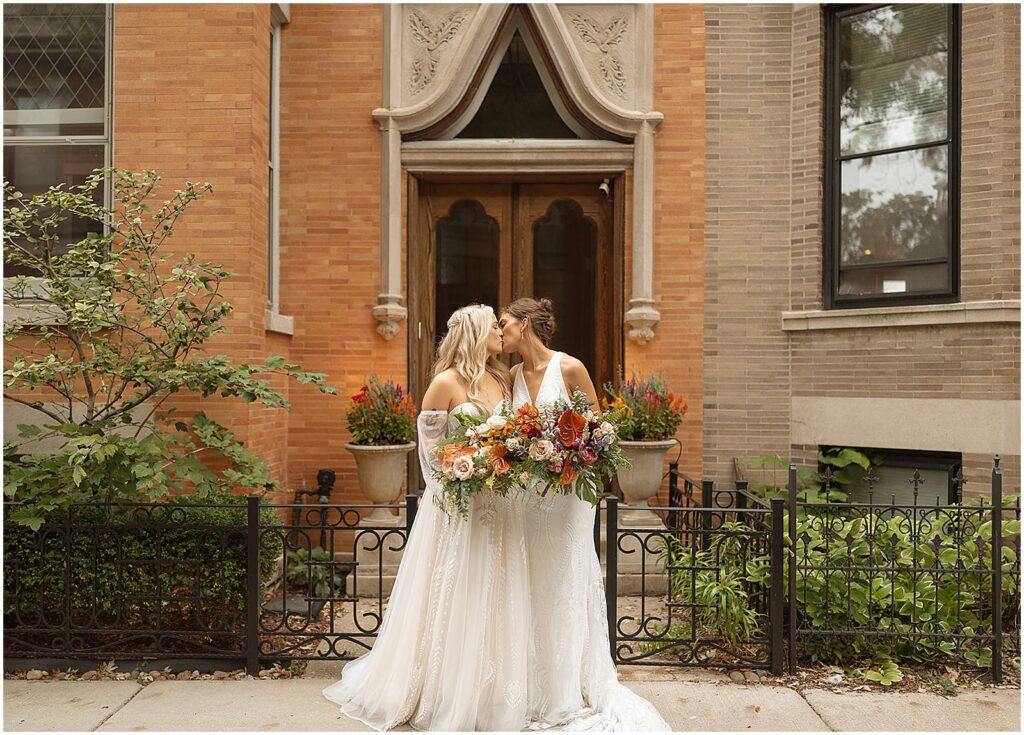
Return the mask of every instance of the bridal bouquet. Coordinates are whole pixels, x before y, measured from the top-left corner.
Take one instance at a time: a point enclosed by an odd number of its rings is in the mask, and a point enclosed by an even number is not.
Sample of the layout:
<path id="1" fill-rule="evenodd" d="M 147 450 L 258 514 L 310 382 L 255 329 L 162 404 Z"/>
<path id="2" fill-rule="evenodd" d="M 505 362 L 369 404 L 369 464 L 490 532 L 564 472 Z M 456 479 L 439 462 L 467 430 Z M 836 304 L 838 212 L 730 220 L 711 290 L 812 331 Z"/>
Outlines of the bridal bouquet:
<path id="1" fill-rule="evenodd" d="M 484 491 L 504 496 L 519 486 L 512 470 L 511 453 L 518 445 L 509 402 L 505 400 L 500 411 L 488 417 L 456 414 L 462 431 L 454 433 L 435 447 L 434 451 L 441 465 L 433 474 L 443 488 L 439 498 L 442 504 L 458 511 L 464 518 L 468 518 L 470 498 Z"/>
<path id="2" fill-rule="evenodd" d="M 604 477 L 613 475 L 619 468 L 630 466 L 618 447 L 617 427 L 613 422 L 600 419 L 591 409 L 582 391 L 575 391 L 570 400 L 554 402 L 540 410 L 528 403 L 513 413 L 507 399 L 496 413 L 488 417 L 459 414 L 460 430 L 439 443 L 434 450 L 440 466 L 433 474 L 443 488 L 438 498 L 443 507 L 455 509 L 467 519 L 471 498 L 484 491 L 504 496 L 514 491 L 534 491 L 544 496 L 550 491 L 575 494 L 583 500 L 598 504 Z"/>
<path id="3" fill-rule="evenodd" d="M 610 421 L 599 418 L 591 409 L 583 392 L 576 390 L 569 400 L 557 401 L 539 410 L 528 404 L 518 410 L 513 420 L 513 426 L 520 441 L 510 452 L 515 460 L 514 469 L 522 485 L 533 485 L 542 496 L 551 490 L 563 493 L 574 493 L 581 499 L 596 505 L 600 499 L 604 477 L 611 476 L 620 468 L 630 466 L 618 447 L 617 426 Z"/>

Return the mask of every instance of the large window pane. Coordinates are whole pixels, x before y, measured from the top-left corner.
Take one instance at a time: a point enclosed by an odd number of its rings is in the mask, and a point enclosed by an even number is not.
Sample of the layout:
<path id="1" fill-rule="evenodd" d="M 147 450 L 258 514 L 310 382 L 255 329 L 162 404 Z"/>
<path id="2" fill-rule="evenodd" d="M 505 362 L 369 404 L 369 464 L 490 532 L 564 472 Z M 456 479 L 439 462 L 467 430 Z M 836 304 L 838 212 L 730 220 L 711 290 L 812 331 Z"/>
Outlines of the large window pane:
<path id="1" fill-rule="evenodd" d="M 842 155 L 860 153 L 942 140 L 947 136 L 948 64 L 948 10 L 946 5 L 891 5 L 846 17 L 841 21 L 840 64 L 840 140 Z"/>
<path id="2" fill-rule="evenodd" d="M 102 168 L 104 164 L 104 144 L 94 145 L 10 145 L 4 147 L 4 175 L 26 196 L 42 193 L 51 186 L 63 182 L 69 187 L 83 184 L 94 169 Z M 63 222 L 58 231 L 63 246 L 57 249 L 56 255 L 66 252 L 66 245 L 83 240 L 89 232 L 102 232 L 102 225 L 93 221 L 71 217 Z M 4 276 L 40 274 L 24 266 L 7 263 L 5 257 Z M 96 189 L 97 200 L 102 201 L 102 186 Z"/>
<path id="3" fill-rule="evenodd" d="M 831 6 L 828 12 L 827 125 L 825 187 L 828 204 L 825 283 L 826 307 L 881 305 L 891 303 L 917 304 L 957 298 L 960 276 L 955 270 L 958 246 L 959 141 L 954 134 L 958 128 L 959 86 L 949 72 L 959 66 L 960 13 L 954 5 L 899 4 L 879 6 Z"/>
<path id="4" fill-rule="evenodd" d="M 948 210 L 949 200 L 946 147 L 936 147 L 867 157 L 843 162 L 841 172 L 841 200 L 842 223 L 840 239 L 841 266 L 946 257 L 949 250 Z"/>
<path id="5" fill-rule="evenodd" d="M 104 135 L 106 5 L 100 4 L 5 4 L 4 9 L 4 135 Z"/>

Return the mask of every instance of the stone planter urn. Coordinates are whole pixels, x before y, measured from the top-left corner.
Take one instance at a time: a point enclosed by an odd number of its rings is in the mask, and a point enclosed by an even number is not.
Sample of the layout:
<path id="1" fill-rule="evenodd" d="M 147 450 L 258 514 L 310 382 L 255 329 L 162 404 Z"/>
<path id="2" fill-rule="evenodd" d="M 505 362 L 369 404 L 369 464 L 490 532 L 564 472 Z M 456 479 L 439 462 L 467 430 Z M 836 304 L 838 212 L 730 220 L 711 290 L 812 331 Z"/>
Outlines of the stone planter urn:
<path id="1" fill-rule="evenodd" d="M 656 495 L 662 481 L 665 455 L 676 443 L 675 438 L 665 440 L 641 441 L 620 440 L 619 445 L 623 455 L 629 460 L 631 467 L 617 470 L 617 480 L 627 505 L 648 507 L 648 499 Z M 621 522 L 625 525 L 639 525 L 648 526 L 652 524 L 661 525 L 661 521 L 652 510 L 626 510 L 620 513 Z"/>
<path id="2" fill-rule="evenodd" d="M 406 455 L 417 446 L 414 441 L 401 444 L 391 445 L 363 445 L 348 443 L 345 447 L 355 456 L 360 490 L 366 499 L 377 505 L 393 503 L 399 495 L 405 473 Z M 360 525 L 399 525 L 405 522 L 402 515 L 394 516 L 385 508 L 378 507 L 360 521 Z"/>

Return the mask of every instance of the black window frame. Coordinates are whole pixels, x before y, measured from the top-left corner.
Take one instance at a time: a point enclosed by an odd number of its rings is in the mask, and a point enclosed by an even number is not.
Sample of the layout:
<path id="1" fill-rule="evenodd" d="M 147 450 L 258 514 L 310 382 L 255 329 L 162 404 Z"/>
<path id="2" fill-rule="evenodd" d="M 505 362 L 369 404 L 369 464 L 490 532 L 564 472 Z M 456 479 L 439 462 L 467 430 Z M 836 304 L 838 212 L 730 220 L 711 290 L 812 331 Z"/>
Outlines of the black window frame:
<path id="1" fill-rule="evenodd" d="M 824 83 L 823 260 L 823 308 L 827 310 L 951 303 L 960 301 L 961 107 L 961 71 L 962 63 L 961 30 L 962 16 L 960 5 L 947 4 L 949 49 L 947 76 L 947 134 L 945 140 L 870 151 L 869 156 L 942 146 L 947 146 L 949 193 L 948 232 L 950 248 L 947 287 L 939 292 L 915 292 L 911 294 L 880 294 L 839 296 L 838 289 L 840 270 L 839 239 L 841 216 L 841 173 L 843 160 L 862 157 L 866 154 L 840 155 L 839 139 L 840 135 L 839 105 L 840 71 L 839 63 L 840 25 L 842 19 L 897 3 L 830 5 L 825 7 Z"/>
<path id="2" fill-rule="evenodd" d="M 954 479 L 963 465 L 963 452 L 870 447 L 852 447 L 875 461 L 880 459 L 883 466 L 907 469 L 908 482 L 914 470 L 930 470 L 947 472 L 947 485 L 945 489 L 945 496 L 948 506 L 962 503 L 962 487 L 958 489 Z M 943 492 L 933 493 L 930 489 L 919 494 L 919 505 L 930 506 L 937 495 L 941 503 Z M 840 446 L 833 444 L 823 444 L 818 446 L 819 454 Z M 818 461 L 818 473 L 823 473 L 828 465 Z M 875 503 L 884 505 L 884 498 Z"/>

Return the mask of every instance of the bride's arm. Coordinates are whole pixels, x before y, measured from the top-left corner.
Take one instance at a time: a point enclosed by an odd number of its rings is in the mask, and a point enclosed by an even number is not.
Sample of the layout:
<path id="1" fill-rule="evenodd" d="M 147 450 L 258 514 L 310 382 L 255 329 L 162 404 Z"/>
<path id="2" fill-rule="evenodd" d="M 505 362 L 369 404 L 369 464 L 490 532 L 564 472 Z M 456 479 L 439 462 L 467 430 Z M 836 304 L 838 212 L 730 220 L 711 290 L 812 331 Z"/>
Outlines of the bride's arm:
<path id="1" fill-rule="evenodd" d="M 433 379 L 423 397 L 421 411 L 417 419 L 418 451 L 422 474 L 428 486 L 435 481 L 432 473 L 440 467 L 439 461 L 434 454 L 434 447 L 446 437 L 448 412 L 454 393 L 454 382 L 449 374 L 443 373 Z"/>
<path id="2" fill-rule="evenodd" d="M 583 391 L 594 412 L 600 415 L 600 405 L 596 391 L 591 378 L 584 364 L 576 358 L 566 355 L 561 366 L 565 384 L 571 393 L 578 389 Z"/>

